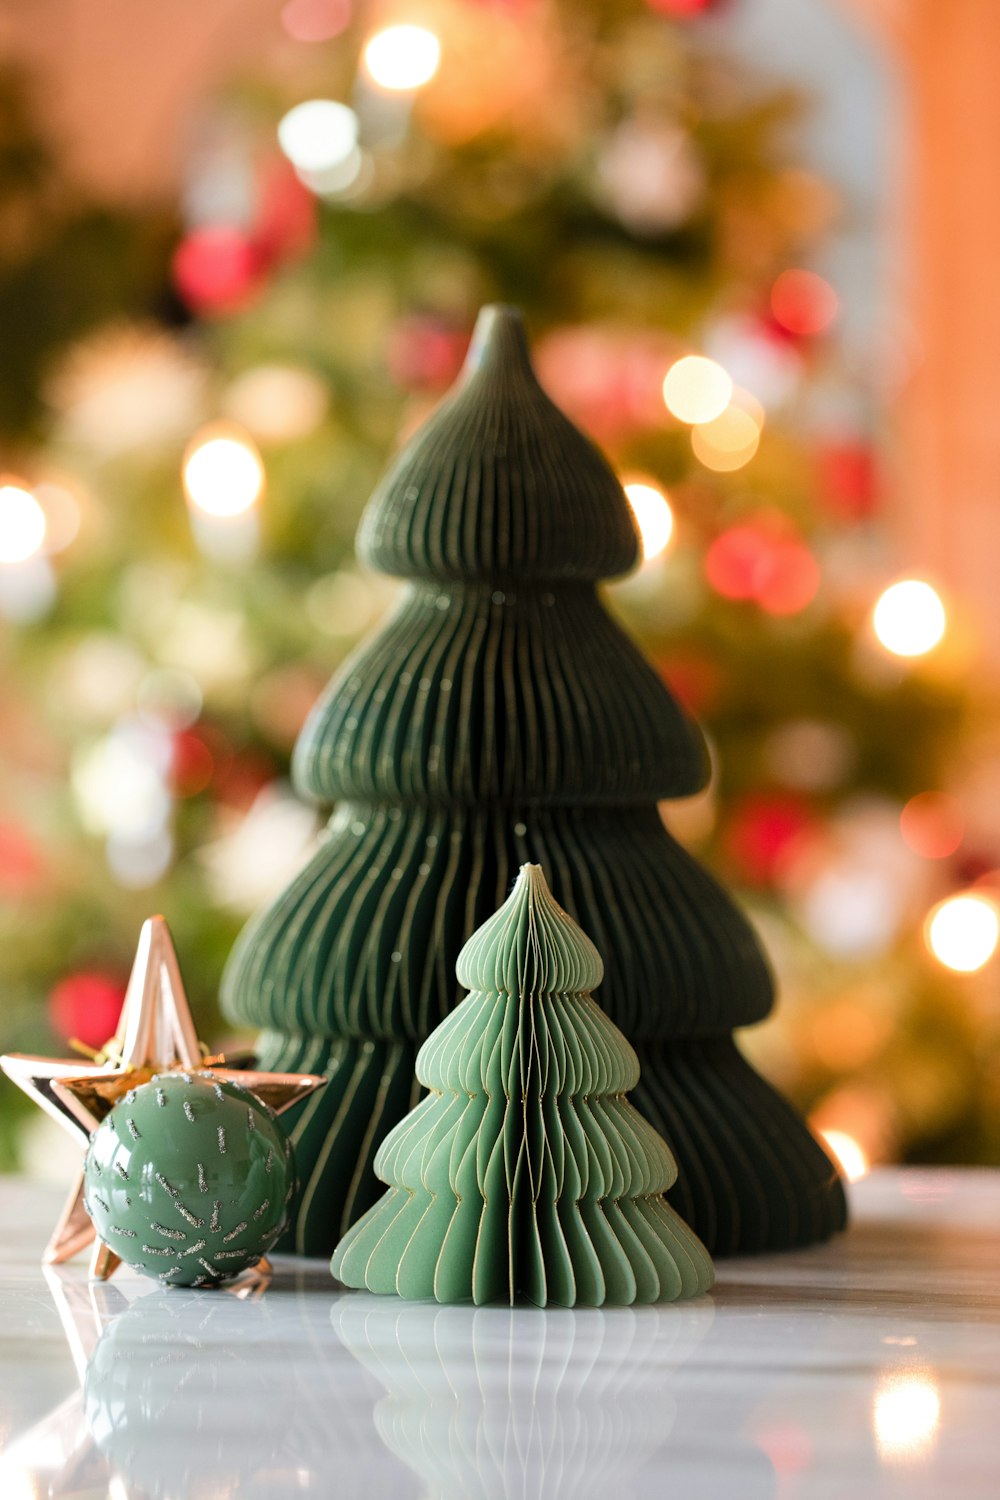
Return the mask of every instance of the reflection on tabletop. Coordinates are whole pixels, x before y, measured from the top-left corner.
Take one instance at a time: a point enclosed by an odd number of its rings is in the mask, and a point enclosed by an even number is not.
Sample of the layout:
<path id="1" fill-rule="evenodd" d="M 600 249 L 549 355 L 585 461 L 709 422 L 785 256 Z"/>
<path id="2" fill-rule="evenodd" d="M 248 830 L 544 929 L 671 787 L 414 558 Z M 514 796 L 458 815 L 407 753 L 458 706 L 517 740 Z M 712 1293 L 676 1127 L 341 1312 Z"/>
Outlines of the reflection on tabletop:
<path id="1" fill-rule="evenodd" d="M 722 1264 L 716 1296 L 658 1308 L 562 1310 L 448 1307 L 342 1292 L 322 1265 L 278 1259 L 272 1284 L 219 1293 L 162 1289 L 128 1276 L 112 1286 L 88 1284 L 82 1265 L 32 1272 L 36 1340 L 41 1294 L 50 1328 L 58 1311 L 76 1378 L 73 1393 L 10 1436 L 0 1459 L 1 1500 L 110 1495 L 111 1500 L 287 1500 L 311 1494 L 383 1500 L 659 1500 L 667 1492 L 692 1500 L 839 1500 L 908 1492 L 908 1496 L 989 1495 L 1000 1447 L 990 1413 L 1000 1352 L 1000 1274 L 994 1269 L 996 1236 L 977 1223 L 946 1233 L 898 1214 L 878 1222 L 859 1222 L 848 1237 L 806 1253 Z"/>

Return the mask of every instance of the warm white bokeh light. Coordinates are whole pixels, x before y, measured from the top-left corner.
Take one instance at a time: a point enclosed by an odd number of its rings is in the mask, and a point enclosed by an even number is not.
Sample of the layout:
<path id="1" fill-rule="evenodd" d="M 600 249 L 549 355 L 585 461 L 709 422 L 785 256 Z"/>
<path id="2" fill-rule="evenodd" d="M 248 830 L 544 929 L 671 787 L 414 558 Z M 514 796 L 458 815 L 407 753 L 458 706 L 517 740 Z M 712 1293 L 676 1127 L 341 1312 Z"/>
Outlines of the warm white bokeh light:
<path id="1" fill-rule="evenodd" d="M 689 424 L 702 424 L 712 422 L 727 409 L 733 394 L 733 381 L 722 366 L 704 356 L 690 355 L 677 360 L 669 369 L 663 383 L 663 399 L 668 409 L 675 418 Z"/>
<path id="2" fill-rule="evenodd" d="M 358 137 L 358 121 L 354 111 L 342 103 L 325 99 L 312 99 L 299 104 L 286 113 L 278 125 L 278 138 L 282 151 L 298 170 L 309 173 L 327 171 L 349 158 L 355 150 Z"/>
<path id="3" fill-rule="evenodd" d="M 644 560 L 649 561 L 663 552 L 670 542 L 674 527 L 673 515 L 668 499 L 657 487 L 645 482 L 630 482 L 623 486 L 641 536 Z"/>
<path id="4" fill-rule="evenodd" d="M 22 563 L 37 555 L 44 545 L 46 536 L 46 519 L 43 509 L 33 494 L 18 482 L 0 483 L 0 564 L 14 565 Z"/>
<path id="5" fill-rule="evenodd" d="M 868 1158 L 860 1143 L 845 1131 L 834 1129 L 823 1129 L 818 1132 L 829 1150 L 836 1159 L 849 1182 L 856 1182 L 866 1175 L 870 1168 Z"/>
<path id="6" fill-rule="evenodd" d="M 236 430 L 221 431 L 214 428 L 205 430 L 192 441 L 185 456 L 183 467 L 184 486 L 190 505 L 204 515 L 219 518 L 232 518 L 248 512 L 259 499 L 264 487 L 265 475 L 262 460 L 252 439 Z"/>
<path id="7" fill-rule="evenodd" d="M 401 24 L 388 27 L 374 34 L 364 48 L 365 67 L 372 81 L 385 90 L 396 92 L 412 91 L 428 83 L 437 71 L 441 54 L 440 42 L 433 32 L 417 25 Z"/>
<path id="8" fill-rule="evenodd" d="M 752 412 L 734 403 L 729 406 L 713 420 L 693 426 L 691 437 L 693 453 L 705 467 L 717 472 L 731 472 L 743 467 L 756 453 L 760 440 L 761 424 Z"/>
<path id="9" fill-rule="evenodd" d="M 901 1371 L 887 1375 L 876 1390 L 872 1406 L 872 1424 L 879 1456 L 884 1460 L 913 1459 L 923 1457 L 934 1444 L 940 1421 L 941 1405 L 936 1380 L 928 1373 Z"/>
<path id="10" fill-rule="evenodd" d="M 876 636 L 885 649 L 896 655 L 907 657 L 923 655 L 933 649 L 943 637 L 946 626 L 946 616 L 943 603 L 934 588 L 924 581 L 911 579 L 899 582 L 886 589 L 876 603 L 873 614 L 873 625 Z"/>
<path id="11" fill-rule="evenodd" d="M 323 420 L 329 407 L 328 387 L 309 369 L 277 364 L 262 364 L 246 370 L 233 381 L 224 394 L 223 401 L 226 414 L 251 432 L 258 441 L 284 443 L 309 436 Z"/>
<path id="12" fill-rule="evenodd" d="M 931 952 L 943 966 L 957 972 L 970 973 L 982 968 L 993 956 L 1000 940 L 1000 918 L 996 905 L 988 896 L 978 893 L 968 893 L 950 897 L 939 903 L 929 915 L 926 926 L 926 941 Z"/>

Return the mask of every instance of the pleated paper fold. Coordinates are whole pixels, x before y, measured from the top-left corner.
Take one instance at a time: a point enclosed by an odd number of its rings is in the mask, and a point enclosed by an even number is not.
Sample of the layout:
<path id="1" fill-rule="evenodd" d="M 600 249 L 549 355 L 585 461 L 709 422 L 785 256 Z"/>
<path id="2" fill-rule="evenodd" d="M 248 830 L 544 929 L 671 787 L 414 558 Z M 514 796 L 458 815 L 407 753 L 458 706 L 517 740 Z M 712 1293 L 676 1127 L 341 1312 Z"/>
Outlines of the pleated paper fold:
<path id="1" fill-rule="evenodd" d="M 391 1187 L 339 1244 L 332 1261 L 334 1273 L 348 1285 L 443 1302 L 526 1301 L 567 1306 L 652 1302 L 696 1295 L 712 1285 L 709 1254 L 662 1196 L 678 1175 L 670 1148 L 624 1097 L 640 1078 L 637 1054 L 588 993 L 600 980 L 604 969 L 596 948 L 552 897 L 539 866 L 525 865 L 506 904 L 467 942 L 458 959 L 458 978 L 473 990 L 427 1039 L 417 1057 L 417 1077 L 431 1092 L 388 1136 L 376 1156 L 375 1171 Z"/>
<path id="2" fill-rule="evenodd" d="M 565 907 L 595 941 L 609 968 L 601 992 L 603 1008 L 637 1048 L 642 1070 L 634 1101 L 674 1150 L 681 1170 L 669 1197 L 719 1253 L 786 1248 L 826 1237 L 845 1222 L 844 1192 L 832 1163 L 797 1116 L 739 1055 L 730 1033 L 767 1015 L 774 999 L 769 968 L 746 918 L 719 885 L 664 829 L 655 804 L 702 787 L 708 767 L 701 734 L 603 606 L 595 584 L 631 566 L 639 546 L 624 492 L 605 460 L 550 402 L 533 374 L 519 317 L 509 308 L 484 309 L 465 371 L 455 389 L 403 449 L 369 503 L 359 536 L 359 550 L 375 567 L 408 579 L 399 608 L 345 663 L 313 711 L 295 748 L 294 777 L 303 794 L 336 805 L 331 825 L 303 870 L 242 933 L 224 978 L 223 1007 L 236 1022 L 264 1027 L 260 1053 L 268 1066 L 325 1073 L 329 1084 L 290 1120 L 301 1183 L 288 1249 L 328 1256 L 340 1234 L 379 1194 L 371 1166 L 379 1143 L 412 1104 L 415 1051 L 460 999 L 454 964 L 464 941 L 502 902 L 521 863 L 544 864 Z"/>

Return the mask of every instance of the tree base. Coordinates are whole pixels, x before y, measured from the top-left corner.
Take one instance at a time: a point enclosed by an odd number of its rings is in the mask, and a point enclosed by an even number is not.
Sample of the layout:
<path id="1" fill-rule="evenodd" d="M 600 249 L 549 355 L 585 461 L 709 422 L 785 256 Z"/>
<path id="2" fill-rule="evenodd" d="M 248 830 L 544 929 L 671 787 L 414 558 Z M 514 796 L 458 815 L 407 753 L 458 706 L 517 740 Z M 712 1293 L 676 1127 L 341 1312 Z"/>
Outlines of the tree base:
<path id="1" fill-rule="evenodd" d="M 835 1165 L 798 1114 L 743 1057 L 731 1036 L 636 1046 L 642 1071 L 631 1100 L 668 1142 L 679 1164 L 679 1178 L 666 1197 L 716 1257 L 776 1252 L 824 1241 L 847 1225 L 847 1203 L 842 1180 Z"/>
<path id="2" fill-rule="evenodd" d="M 667 1199 L 715 1257 L 796 1249 L 826 1239 L 846 1225 L 847 1211 L 843 1184 L 834 1165 L 797 1113 L 742 1057 L 731 1037 L 636 1045 L 643 1073 L 631 1097 L 637 1108 L 666 1139 L 678 1162 L 679 1178 Z M 373 1157 L 386 1133 L 419 1101 L 422 1091 L 414 1076 L 417 1043 L 323 1039 L 265 1033 L 261 1038 L 260 1067 L 276 1071 L 307 1071 L 327 1076 L 328 1085 L 281 1117 L 292 1136 L 299 1181 L 289 1230 L 275 1250 L 328 1259 L 342 1236 L 385 1191 L 373 1173 Z"/>

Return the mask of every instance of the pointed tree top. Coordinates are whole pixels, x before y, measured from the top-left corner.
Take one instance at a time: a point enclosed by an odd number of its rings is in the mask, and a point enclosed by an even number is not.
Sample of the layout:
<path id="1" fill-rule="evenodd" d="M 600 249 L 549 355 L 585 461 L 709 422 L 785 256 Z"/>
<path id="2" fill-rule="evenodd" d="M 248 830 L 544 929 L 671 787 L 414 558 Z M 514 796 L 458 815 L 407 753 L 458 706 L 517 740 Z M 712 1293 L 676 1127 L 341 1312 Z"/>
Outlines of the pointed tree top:
<path id="1" fill-rule="evenodd" d="M 605 968 L 596 947 L 573 919 L 553 898 L 540 865 L 524 864 L 511 893 L 499 910 L 470 937 L 459 954 L 455 971 L 460 983 L 473 991 L 502 993 L 519 996 L 588 993 L 600 984 Z"/>
<path id="2" fill-rule="evenodd" d="M 603 456 L 550 400 L 535 377 L 520 312 L 497 304 L 481 311 L 464 368 L 450 393 L 402 451 L 369 502 L 358 536 L 358 551 L 371 565 L 388 574 L 448 580 L 592 580 L 622 574 L 637 561 L 639 545 L 631 510 L 621 485 Z"/>

